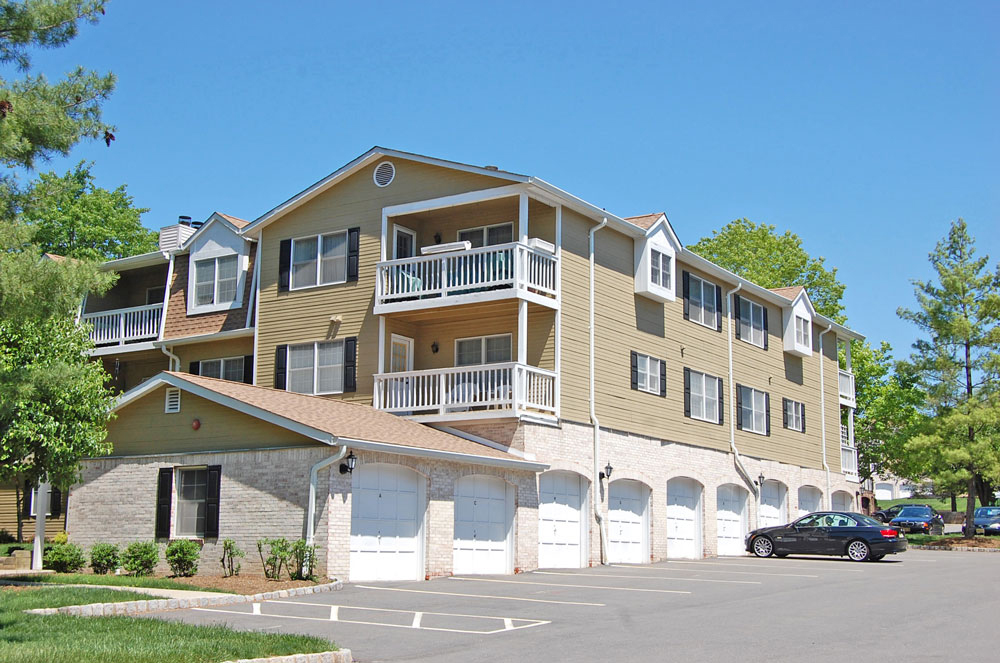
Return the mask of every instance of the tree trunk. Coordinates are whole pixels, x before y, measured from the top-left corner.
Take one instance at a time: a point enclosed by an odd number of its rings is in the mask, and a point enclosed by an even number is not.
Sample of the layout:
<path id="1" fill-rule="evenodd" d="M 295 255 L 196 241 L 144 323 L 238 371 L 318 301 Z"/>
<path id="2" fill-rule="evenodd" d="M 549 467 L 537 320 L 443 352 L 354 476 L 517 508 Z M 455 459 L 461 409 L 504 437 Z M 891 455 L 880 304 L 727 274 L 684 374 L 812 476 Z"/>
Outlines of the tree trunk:
<path id="1" fill-rule="evenodd" d="M 995 485 L 991 482 L 987 480 L 981 475 L 977 475 L 976 479 L 977 487 L 977 493 L 980 505 L 981 506 L 993 506 L 997 498 L 994 497 Z"/>
<path id="2" fill-rule="evenodd" d="M 23 500 L 28 498 L 21 489 L 21 482 L 19 476 L 15 481 L 15 496 L 17 532 L 16 535 L 17 542 L 23 542 L 23 511 L 24 513 Z"/>
<path id="3" fill-rule="evenodd" d="M 957 497 L 955 492 L 952 492 L 950 496 L 951 504 L 951 511 L 953 512 L 957 512 Z"/>
<path id="4" fill-rule="evenodd" d="M 976 501 L 976 476 L 970 466 L 970 477 L 968 481 L 967 502 L 966 506 L 965 521 L 966 525 L 965 532 L 965 538 L 970 539 L 975 536 L 974 513 Z M 970 438 L 974 433 L 970 427 Z"/>

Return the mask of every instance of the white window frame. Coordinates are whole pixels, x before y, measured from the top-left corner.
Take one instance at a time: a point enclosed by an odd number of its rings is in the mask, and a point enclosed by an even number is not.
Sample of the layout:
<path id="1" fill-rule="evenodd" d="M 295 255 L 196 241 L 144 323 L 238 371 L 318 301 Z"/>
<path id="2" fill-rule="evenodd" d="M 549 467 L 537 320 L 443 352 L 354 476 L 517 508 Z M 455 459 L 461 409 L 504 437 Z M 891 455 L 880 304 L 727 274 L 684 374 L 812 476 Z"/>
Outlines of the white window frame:
<path id="1" fill-rule="evenodd" d="M 786 411 L 784 415 L 787 419 L 787 429 L 796 431 L 803 432 L 803 422 L 804 404 L 800 402 L 789 399 L 785 399 Z"/>
<path id="2" fill-rule="evenodd" d="M 761 390 L 741 384 L 740 389 L 745 390 L 740 396 L 742 410 L 740 430 L 761 435 L 767 435 L 768 424 L 767 417 L 767 406 L 768 396 L 766 391 Z M 755 424 L 757 411 L 756 407 L 758 403 L 757 396 L 760 396 L 760 402 L 763 426 L 759 431 Z M 749 420 L 752 427 L 748 426 L 747 407 L 747 392 L 750 392 L 750 415 Z"/>
<path id="3" fill-rule="evenodd" d="M 811 322 L 805 317 L 798 315 L 794 315 L 795 337 L 795 343 L 800 346 L 811 351 Z"/>
<path id="4" fill-rule="evenodd" d="M 228 381 L 242 382 L 243 378 L 243 371 L 245 360 L 245 356 L 237 356 L 233 357 L 216 358 L 205 360 L 201 360 L 199 363 L 199 374 L 204 376 L 204 366 L 208 363 L 219 362 L 219 379 L 228 380 L 225 376 L 226 371 L 225 369 L 227 361 L 228 362 L 240 361 L 240 378 L 237 380 L 230 380 Z"/>
<path id="5" fill-rule="evenodd" d="M 506 226 L 510 226 L 511 230 L 511 242 L 516 242 L 517 238 L 515 231 L 515 225 L 512 221 L 460 229 L 456 231 L 456 241 L 462 241 L 461 238 L 462 233 L 466 233 L 474 231 L 481 231 L 483 240 L 483 247 L 492 246 L 498 246 L 506 243 L 496 244 L 488 244 L 488 229 Z"/>
<path id="6" fill-rule="evenodd" d="M 660 365 L 664 360 L 637 352 L 637 390 L 657 395 L 661 395 L 660 378 Z M 642 367 L 643 359 L 646 359 L 646 369 L 644 372 Z M 643 376 L 647 376 L 643 385 Z"/>
<path id="7" fill-rule="evenodd" d="M 32 487 L 29 494 L 29 517 L 33 518 L 37 518 L 35 507 L 37 495 L 37 487 Z M 48 510 L 45 515 L 46 518 L 51 517 L 52 490 L 50 486 Z"/>
<path id="8" fill-rule="evenodd" d="M 419 250 L 417 246 L 417 234 L 415 231 L 398 224 L 394 224 L 392 249 L 393 253 L 393 259 L 401 259 L 396 253 L 398 244 L 397 243 L 397 236 L 400 234 L 408 235 L 412 238 L 413 254 L 411 257 L 417 257 L 419 254 Z"/>
<path id="9" fill-rule="evenodd" d="M 320 346 L 328 344 L 341 346 L 343 359 L 340 365 L 342 376 L 345 369 L 346 361 L 344 340 L 322 341 L 306 343 L 289 344 L 286 349 L 286 379 L 285 390 L 294 393 L 305 393 L 313 395 L 343 394 L 343 381 L 341 390 L 323 391 L 318 390 L 319 375 L 318 364 Z M 293 348 L 312 347 L 313 353 L 311 368 L 312 376 L 312 392 L 296 392 L 291 390 L 293 370 L 300 371 L 305 369 L 292 369 L 291 362 L 291 352 Z M 338 366 L 334 364 L 330 366 Z"/>
<path id="10" fill-rule="evenodd" d="M 514 350 L 512 342 L 512 333 L 497 334 L 459 338 L 454 339 L 454 345 L 453 364 L 457 367 L 463 367 L 487 365 L 491 363 L 507 363 L 513 360 L 513 354 Z M 487 362 L 487 347 L 486 345 L 487 339 L 501 338 L 506 337 L 511 351 L 510 353 L 511 359 L 503 362 Z M 472 341 L 479 340 L 481 344 L 480 347 L 480 362 L 476 364 L 464 364 L 460 366 L 457 362 L 459 354 L 458 349 L 458 344 L 463 341 Z"/>
<path id="11" fill-rule="evenodd" d="M 690 415 L 692 419 L 718 424 L 720 407 L 719 398 L 719 385 L 721 378 L 705 373 L 689 369 L 690 391 Z M 695 405 L 696 394 L 694 389 L 696 376 L 700 377 L 702 381 L 702 388 L 703 392 L 701 395 L 702 402 L 700 414 L 696 414 Z M 706 405 L 709 400 L 715 402 L 715 417 L 709 417 L 705 414 L 707 410 Z M 710 392 L 707 386 L 711 382 L 712 388 Z"/>
<path id="12" fill-rule="evenodd" d="M 239 286 L 241 269 L 240 256 L 237 252 L 218 256 L 196 259 L 193 266 L 194 276 L 193 283 L 194 291 L 193 295 L 195 308 L 204 309 L 218 307 L 231 307 L 240 300 Z M 232 300 L 219 302 L 219 289 L 220 279 L 219 260 L 235 259 L 236 271 L 233 280 L 235 281 Z M 203 303 L 198 303 L 198 264 L 213 263 L 213 293 L 211 302 Z"/>
<path id="13" fill-rule="evenodd" d="M 760 348 L 764 348 L 764 306 L 745 297 L 740 297 L 740 340 Z M 759 316 L 760 326 L 756 327 L 753 312 L 759 310 Z M 750 332 L 750 338 L 748 338 L 742 327 L 745 322 Z M 744 305 L 748 306 L 749 317 L 743 314 L 743 309 Z M 759 342 L 753 337 L 760 333 Z"/>
<path id="14" fill-rule="evenodd" d="M 181 500 L 181 494 L 182 476 L 184 472 L 197 471 L 205 471 L 205 490 L 206 498 L 202 499 L 201 503 L 206 505 L 205 512 L 205 522 L 207 523 L 208 465 L 200 465 L 198 466 L 190 466 L 178 467 L 174 469 L 174 497 L 171 508 L 173 519 L 172 526 L 173 538 L 184 539 L 204 539 L 205 533 L 203 528 L 201 532 L 189 533 L 180 532 L 181 512 L 181 502 L 188 503 L 196 503 L 198 500 Z"/>
<path id="15" fill-rule="evenodd" d="M 330 285 L 342 284 L 347 282 L 347 265 L 349 254 L 348 241 L 349 243 L 348 229 L 333 232 L 303 236 L 291 239 L 291 244 L 289 258 L 289 290 L 302 290 Z M 324 238 L 331 237 L 343 234 L 344 240 L 344 279 L 340 280 L 322 281 L 322 248 Z M 315 266 L 315 283 L 295 286 L 295 246 L 297 242 L 303 242 L 315 239 L 316 245 L 316 252 L 311 261 Z"/>
<path id="16" fill-rule="evenodd" d="M 672 289 L 673 279 L 673 256 L 661 250 L 657 247 L 651 247 L 649 264 L 650 272 L 650 283 L 661 288 L 668 289 Z M 659 274 L 659 280 L 654 278 L 654 274 Z M 664 272 L 666 272 L 666 279 L 664 279 Z"/>
<path id="17" fill-rule="evenodd" d="M 717 329 L 717 317 L 719 313 L 716 309 L 718 285 L 689 273 L 688 278 L 688 316 L 690 320 L 712 329 Z M 712 309 L 711 321 L 706 321 L 705 302 L 710 301 Z M 706 300 L 705 291 L 707 287 L 711 287 L 712 291 L 710 300 Z M 697 301 L 693 295 L 697 283 L 699 295 Z"/>

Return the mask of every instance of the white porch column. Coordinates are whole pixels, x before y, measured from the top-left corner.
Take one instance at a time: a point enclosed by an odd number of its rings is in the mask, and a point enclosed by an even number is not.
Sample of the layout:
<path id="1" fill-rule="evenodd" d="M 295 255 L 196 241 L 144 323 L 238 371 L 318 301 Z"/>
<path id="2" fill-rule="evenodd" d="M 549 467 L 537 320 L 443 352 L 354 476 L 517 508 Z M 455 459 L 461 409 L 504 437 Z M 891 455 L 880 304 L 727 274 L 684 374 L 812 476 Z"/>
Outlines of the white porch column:
<path id="1" fill-rule="evenodd" d="M 555 282 L 557 307 L 555 312 L 554 329 L 554 366 L 555 378 L 554 383 L 555 415 L 557 419 L 561 417 L 561 253 L 562 231 L 562 205 L 557 205 L 555 209 Z"/>
<path id="2" fill-rule="evenodd" d="M 846 371 L 852 372 L 851 341 L 847 340 L 845 343 L 845 355 Z"/>
<path id="3" fill-rule="evenodd" d="M 517 357 L 516 361 L 520 364 L 527 365 L 527 301 L 523 299 L 518 299 L 518 327 L 517 350 Z"/>
<path id="4" fill-rule="evenodd" d="M 528 195 L 525 193 L 519 193 L 519 214 L 518 218 L 519 234 L 518 242 L 526 243 L 528 238 Z"/>
<path id="5" fill-rule="evenodd" d="M 380 249 L 380 261 L 385 261 L 387 258 L 387 250 L 388 216 L 383 208 L 382 215 L 382 223 Z"/>
<path id="6" fill-rule="evenodd" d="M 34 507 L 36 518 L 35 534 L 33 546 L 32 570 L 40 570 L 43 566 L 43 554 L 45 535 L 46 515 L 49 511 L 49 503 L 50 485 L 47 483 L 40 483 L 36 491 L 34 503 Z M 30 493 L 26 493 L 25 499 L 30 499 Z"/>

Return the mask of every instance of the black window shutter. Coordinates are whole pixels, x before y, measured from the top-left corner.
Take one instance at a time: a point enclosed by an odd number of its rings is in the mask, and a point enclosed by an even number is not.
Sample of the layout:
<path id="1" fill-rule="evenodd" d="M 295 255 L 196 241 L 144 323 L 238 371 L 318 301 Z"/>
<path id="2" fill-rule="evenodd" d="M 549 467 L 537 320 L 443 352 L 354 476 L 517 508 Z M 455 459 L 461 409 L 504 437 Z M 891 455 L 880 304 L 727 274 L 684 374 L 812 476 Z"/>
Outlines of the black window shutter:
<path id="1" fill-rule="evenodd" d="M 769 436 L 771 434 L 770 417 L 770 404 L 769 393 L 765 393 L 765 434 Z"/>
<path id="2" fill-rule="evenodd" d="M 356 380 L 357 376 L 357 337 L 347 337 L 344 342 L 344 392 L 356 392 L 357 386 Z"/>
<path id="3" fill-rule="evenodd" d="M 195 375 L 200 375 L 200 361 L 193 361 L 189 363 L 189 373 Z"/>
<path id="4" fill-rule="evenodd" d="M 172 500 L 173 476 L 173 468 L 168 467 L 164 468 L 160 468 L 158 477 L 155 528 L 155 538 L 162 539 L 169 538 L 170 532 L 170 524 Z"/>
<path id="5" fill-rule="evenodd" d="M 806 421 L 805 406 L 803 403 L 801 406 L 801 419 L 802 431 L 800 432 L 806 433 Z"/>
<path id="6" fill-rule="evenodd" d="M 58 488 L 52 487 L 50 491 L 49 500 L 49 510 L 51 518 L 58 518 L 61 514 L 62 493 Z"/>
<path id="7" fill-rule="evenodd" d="M 291 239 L 281 240 L 279 247 L 278 274 L 278 292 L 284 292 L 289 290 L 290 280 L 291 250 Z"/>
<path id="8" fill-rule="evenodd" d="M 733 294 L 733 304 L 735 319 L 735 336 L 737 340 L 741 340 L 741 305 L 740 307 L 741 299 L 738 294 Z"/>
<path id="9" fill-rule="evenodd" d="M 690 274 L 685 270 L 682 274 L 683 300 L 683 316 L 685 320 L 689 319 L 690 297 Z"/>
<path id="10" fill-rule="evenodd" d="M 254 358 L 253 354 L 244 356 L 243 373 L 243 383 L 248 384 L 253 384 Z"/>
<path id="11" fill-rule="evenodd" d="M 348 233 L 347 275 L 347 281 L 357 281 L 359 276 L 359 258 L 360 236 L 360 228 L 349 228 Z"/>
<path id="12" fill-rule="evenodd" d="M 716 321 L 717 331 L 722 332 L 722 291 L 719 285 L 715 286 L 716 304 Z"/>
<path id="13" fill-rule="evenodd" d="M 631 390 L 638 390 L 638 377 L 637 354 L 635 351 L 631 351 Z"/>
<path id="14" fill-rule="evenodd" d="M 684 417 L 691 417 L 690 399 L 691 401 L 690 388 L 690 369 L 685 367 L 684 370 Z"/>
<path id="15" fill-rule="evenodd" d="M 280 345 L 276 347 L 275 355 L 274 384 L 275 389 L 286 390 L 287 360 L 287 345 Z"/>
<path id="16" fill-rule="evenodd" d="M 205 538 L 219 538 L 219 531 L 220 492 L 221 476 L 221 465 L 208 466 L 206 498 L 206 507 Z"/>
<path id="17" fill-rule="evenodd" d="M 23 518 L 31 518 L 32 486 L 28 481 L 25 481 L 22 500 L 22 514 Z"/>
<path id="18" fill-rule="evenodd" d="M 721 426 L 724 422 L 724 392 L 723 381 L 721 378 L 717 378 L 718 392 L 718 422 Z"/>
<path id="19" fill-rule="evenodd" d="M 766 351 L 768 348 L 768 310 L 766 306 L 762 307 L 763 313 L 763 347 Z"/>
<path id="20" fill-rule="evenodd" d="M 660 392 L 659 394 L 662 398 L 666 396 L 666 360 L 659 360 L 659 370 L 660 388 Z"/>
<path id="21" fill-rule="evenodd" d="M 789 406 L 788 408 L 789 403 L 788 399 L 782 397 L 783 422 L 783 428 L 788 428 L 788 412 Z"/>
<path id="22" fill-rule="evenodd" d="M 740 384 L 736 384 L 736 420 L 737 428 L 741 430 L 743 429 L 742 412 L 742 387 Z"/>

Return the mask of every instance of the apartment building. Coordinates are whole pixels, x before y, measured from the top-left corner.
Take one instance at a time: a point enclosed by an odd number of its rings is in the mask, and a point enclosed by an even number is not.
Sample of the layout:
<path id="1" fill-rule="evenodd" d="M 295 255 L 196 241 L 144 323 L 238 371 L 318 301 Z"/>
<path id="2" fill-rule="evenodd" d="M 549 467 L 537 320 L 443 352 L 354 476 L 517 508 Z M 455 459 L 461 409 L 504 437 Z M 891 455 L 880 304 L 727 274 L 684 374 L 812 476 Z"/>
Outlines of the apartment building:
<path id="1" fill-rule="evenodd" d="M 87 302 L 84 321 L 157 305 L 143 270 L 162 277 L 165 292 L 156 337 L 138 339 L 125 328 L 118 343 L 96 350 L 125 392 L 109 430 L 115 454 L 86 462 L 83 483 L 71 490 L 67 529 L 75 540 L 194 536 L 211 552 L 222 537 L 251 543 L 265 536 L 305 537 L 317 545 L 322 571 L 354 580 L 415 579 L 448 574 L 506 573 L 537 568 L 742 554 L 745 532 L 821 508 L 854 508 L 857 483 L 849 341 L 862 336 L 817 314 L 802 288 L 763 289 L 686 250 L 664 214 L 621 218 L 535 177 L 375 148 L 248 224 L 217 214 L 161 257 L 129 258 L 132 277 L 100 302 Z M 241 301 L 230 300 L 235 261 Z"/>

